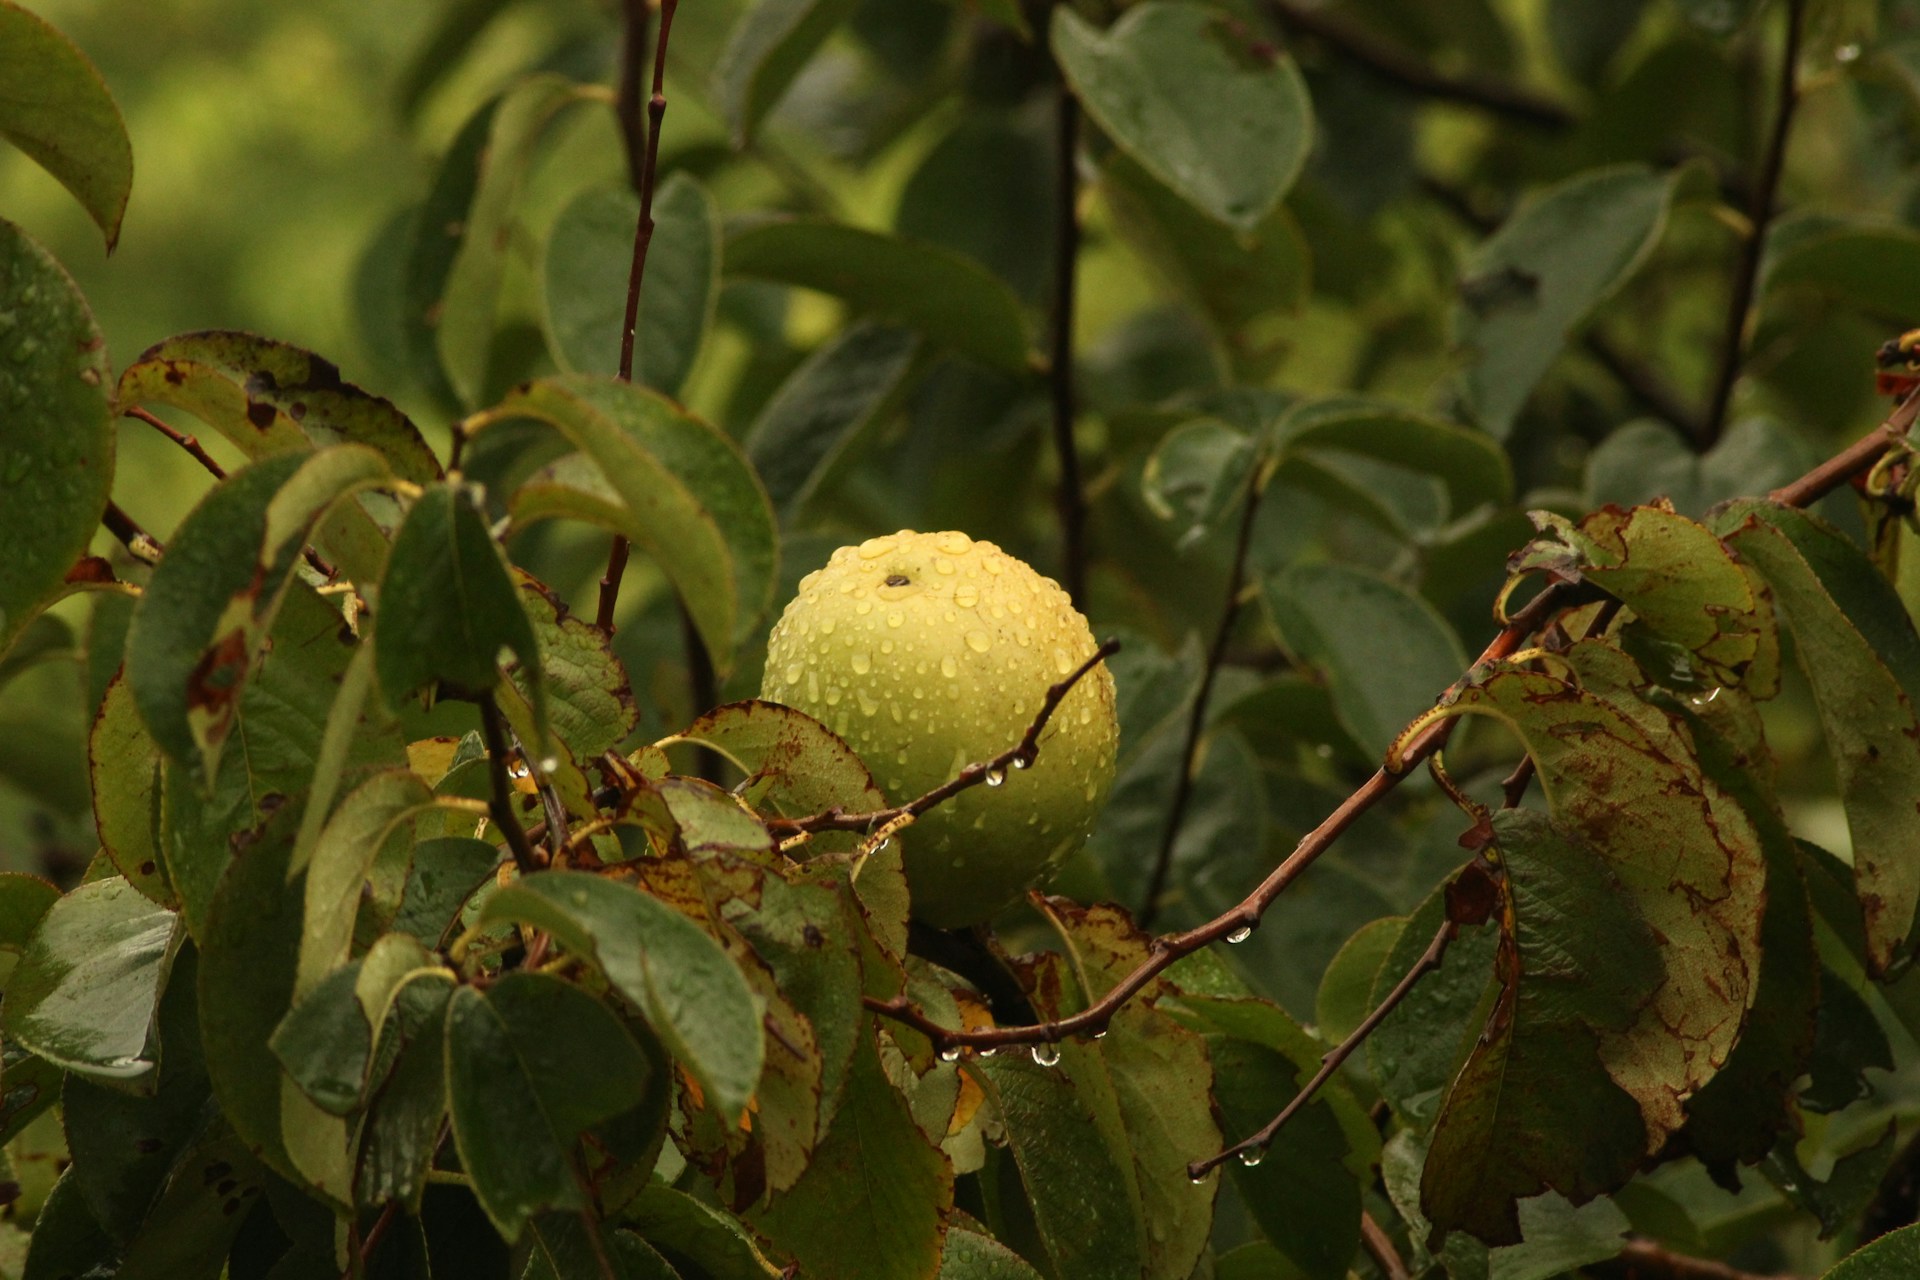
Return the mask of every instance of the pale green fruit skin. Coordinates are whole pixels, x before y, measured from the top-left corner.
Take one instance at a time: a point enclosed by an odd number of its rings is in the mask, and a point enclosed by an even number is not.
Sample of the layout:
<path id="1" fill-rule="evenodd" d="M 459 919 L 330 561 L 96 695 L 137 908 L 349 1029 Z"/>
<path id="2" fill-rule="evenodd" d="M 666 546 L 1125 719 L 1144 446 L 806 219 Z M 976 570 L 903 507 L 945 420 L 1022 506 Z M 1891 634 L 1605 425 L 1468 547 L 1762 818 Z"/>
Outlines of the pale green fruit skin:
<path id="1" fill-rule="evenodd" d="M 819 719 L 857 750 L 892 803 L 904 803 L 935 788 L 968 764 L 988 760 L 1019 743 L 1051 687 L 1093 654 L 1098 647 L 1087 623 L 1058 585 L 994 545 L 959 534 L 902 532 L 836 550 L 827 566 L 805 578 L 770 636 L 761 696 Z M 1103 664 L 1077 682 L 1048 722 L 1033 766 L 1007 772 L 1000 786 L 974 786 L 925 815 L 900 834 L 915 917 L 941 928 L 981 922 L 1048 877 L 1088 835 L 1113 781 L 1118 732 L 1112 676 Z"/>

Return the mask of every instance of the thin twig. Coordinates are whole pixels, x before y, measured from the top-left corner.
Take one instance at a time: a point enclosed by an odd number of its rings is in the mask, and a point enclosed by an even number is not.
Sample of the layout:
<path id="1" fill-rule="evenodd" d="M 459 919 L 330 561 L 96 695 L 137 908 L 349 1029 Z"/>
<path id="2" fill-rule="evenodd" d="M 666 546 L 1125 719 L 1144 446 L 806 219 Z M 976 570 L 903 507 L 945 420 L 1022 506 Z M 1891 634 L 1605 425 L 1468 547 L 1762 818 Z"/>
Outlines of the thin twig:
<path id="1" fill-rule="evenodd" d="M 1086 561 L 1085 539 L 1086 505 L 1074 425 L 1077 408 L 1074 375 L 1074 327 L 1078 255 L 1081 235 L 1077 203 L 1079 192 L 1077 159 L 1080 109 L 1070 86 L 1060 84 L 1056 105 L 1054 267 L 1048 379 L 1053 441 L 1059 472 L 1056 500 L 1062 536 L 1062 582 L 1070 598 L 1084 609 Z"/>
<path id="2" fill-rule="evenodd" d="M 1425 97 L 1476 107 L 1530 125 L 1558 131 L 1578 123 L 1576 115 L 1567 106 L 1549 97 L 1499 79 L 1471 74 L 1451 75 L 1434 68 L 1425 58 L 1324 10 L 1288 0 L 1264 0 L 1266 9 L 1281 26 L 1315 38 L 1332 50 L 1387 81 Z"/>
<path id="3" fill-rule="evenodd" d="M 1381 1272 L 1385 1280 L 1410 1280 L 1410 1274 L 1391 1238 L 1369 1211 L 1363 1209 L 1361 1217 L 1361 1244 Z"/>
<path id="4" fill-rule="evenodd" d="M 1674 1253 L 1647 1239 L 1633 1239 L 1625 1242 L 1621 1253 L 1615 1259 L 1590 1265 L 1586 1270 L 1596 1277 L 1604 1277 L 1608 1280 L 1795 1280 L 1787 1275 L 1765 1275 L 1744 1271 L 1719 1262 Z"/>
<path id="5" fill-rule="evenodd" d="M 1734 274 L 1720 354 L 1720 361 L 1708 408 L 1694 442 L 1702 453 L 1714 445 L 1723 431 L 1734 388 L 1741 369 L 1747 329 L 1782 172 L 1793 117 L 1798 103 L 1798 62 L 1804 0 L 1787 0 L 1785 7 L 1786 31 L 1777 91 L 1777 106 L 1748 211 L 1749 226 Z"/>
<path id="6" fill-rule="evenodd" d="M 123 410 L 124 416 L 142 422 L 159 431 L 193 458 L 216 479 L 224 479 L 227 473 L 203 448 L 195 436 L 182 433 L 160 418 L 144 408 L 134 406 Z"/>
<path id="7" fill-rule="evenodd" d="M 946 782 L 903 805 L 870 812 L 848 813 L 838 807 L 799 818 L 766 817 L 763 824 L 777 837 L 833 831 L 867 832 L 903 818 L 918 818 L 946 800 L 981 783 L 1004 779 L 1007 770 L 1029 768 L 1039 755 L 1041 733 L 1064 698 L 1080 680 L 1121 648 L 1118 639 L 1110 639 L 1061 681 L 1049 687 L 1040 708 L 1019 743 L 989 760 L 967 765 Z"/>
<path id="8" fill-rule="evenodd" d="M 1788 506 L 1808 506 L 1871 466 L 1886 452 L 1904 439 L 1920 413 L 1920 387 L 1904 398 L 1881 426 L 1868 433 L 1845 450 L 1817 466 L 1798 479 L 1769 493 L 1769 500 Z"/>
<path id="9" fill-rule="evenodd" d="M 352 1280 L 356 1273 L 364 1273 L 397 1214 L 400 1207 L 399 1200 L 389 1200 L 357 1249 L 357 1262 L 351 1263 L 341 1276 L 341 1280 Z"/>
<path id="10" fill-rule="evenodd" d="M 667 105 L 664 83 L 668 43 L 678 0 L 660 0 L 659 34 L 653 49 L 652 91 L 647 103 L 643 159 L 635 178 L 640 204 L 626 298 L 618 378 L 631 382 L 638 315 L 647 259 L 655 225 L 652 210 L 657 177 L 661 127 Z M 606 572 L 601 582 L 595 624 L 604 635 L 613 633 L 614 615 L 629 553 L 626 537 L 615 533 L 610 550 Z M 635 149 L 640 114 L 636 110 L 621 122 L 630 157 Z M 628 25 L 645 24 L 648 6 L 641 0 L 627 0 Z M 627 42 L 630 51 L 645 38 L 629 31 Z M 637 90 L 626 90 L 623 81 L 623 91 L 637 98 Z"/>
<path id="11" fill-rule="evenodd" d="M 157 563 L 163 551 L 163 545 L 146 531 L 112 500 L 107 500 L 100 521 L 134 558 L 149 564 Z"/>
<path id="12" fill-rule="evenodd" d="M 1196 1180 L 1231 1159 L 1251 1153 L 1257 1159 L 1284 1125 L 1308 1103 L 1373 1031 L 1410 993 L 1420 980 L 1440 966 L 1447 948 L 1457 933 L 1458 925 L 1448 919 L 1438 929 L 1424 952 L 1374 1010 L 1338 1045 L 1323 1055 L 1321 1066 L 1284 1108 L 1265 1126 L 1252 1135 L 1211 1156 L 1189 1163 L 1189 1175 Z"/>
<path id="13" fill-rule="evenodd" d="M 1174 850 L 1192 793 L 1200 742 L 1205 730 L 1210 694 L 1242 605 L 1246 566 L 1252 534 L 1265 486 L 1265 456 L 1255 455 L 1249 469 L 1224 602 L 1190 711 L 1185 740 L 1161 839 L 1138 918 L 1141 928 L 1152 927 L 1171 868 Z"/>
<path id="14" fill-rule="evenodd" d="M 514 790 L 508 773 L 509 747 L 504 722 L 493 694 L 489 691 L 478 699 L 482 731 L 489 758 L 490 783 L 488 804 L 491 820 L 501 831 L 521 876 L 531 875 L 539 869 L 539 861 L 526 833 L 513 809 Z"/>

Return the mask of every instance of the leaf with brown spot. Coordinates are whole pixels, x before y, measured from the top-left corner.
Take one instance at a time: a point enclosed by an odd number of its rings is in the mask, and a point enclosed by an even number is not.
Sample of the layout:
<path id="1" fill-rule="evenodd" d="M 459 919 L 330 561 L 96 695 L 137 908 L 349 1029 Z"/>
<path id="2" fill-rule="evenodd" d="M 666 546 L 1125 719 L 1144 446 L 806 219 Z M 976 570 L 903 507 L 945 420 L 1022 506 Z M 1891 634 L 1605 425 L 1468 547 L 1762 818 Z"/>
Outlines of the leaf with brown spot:
<path id="1" fill-rule="evenodd" d="M 886 808 L 887 799 L 858 755 L 827 727 L 802 712 L 771 702 L 748 700 L 718 707 L 695 720 L 676 740 L 704 744 L 721 753 L 748 774 L 738 793 L 759 811 L 791 819 L 837 808 L 856 814 Z M 844 851 L 858 846 L 860 833 L 828 833 L 817 834 L 797 853 Z"/>

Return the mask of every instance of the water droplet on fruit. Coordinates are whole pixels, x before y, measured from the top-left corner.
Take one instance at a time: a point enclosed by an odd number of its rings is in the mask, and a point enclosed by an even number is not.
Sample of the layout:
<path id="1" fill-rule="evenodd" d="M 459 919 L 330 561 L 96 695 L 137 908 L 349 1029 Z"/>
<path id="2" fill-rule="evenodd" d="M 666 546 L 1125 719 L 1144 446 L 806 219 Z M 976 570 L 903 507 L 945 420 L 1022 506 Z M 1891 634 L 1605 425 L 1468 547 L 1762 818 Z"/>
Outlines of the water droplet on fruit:
<path id="1" fill-rule="evenodd" d="M 1058 1045 L 1047 1043 L 1033 1045 L 1031 1053 L 1032 1059 L 1036 1065 L 1046 1068 L 1056 1067 L 1061 1060 L 1061 1052 Z"/>
<path id="2" fill-rule="evenodd" d="M 985 631 L 977 628 L 967 632 L 965 638 L 967 644 L 974 652 L 985 653 L 991 648 L 991 639 Z"/>
<path id="3" fill-rule="evenodd" d="M 974 544 L 966 535 L 956 532 L 950 532 L 941 535 L 936 544 L 942 551 L 952 555 L 963 555 L 972 549 Z"/>
<path id="4" fill-rule="evenodd" d="M 904 622 L 904 614 L 897 610 L 888 613 L 886 617 L 887 625 L 892 628 L 897 628 L 902 626 Z"/>
<path id="5" fill-rule="evenodd" d="M 856 615 L 865 616 L 871 613 L 873 606 L 871 601 L 862 599 L 857 601 L 855 608 Z"/>
<path id="6" fill-rule="evenodd" d="M 798 663 L 791 663 L 786 666 L 783 673 L 785 683 L 790 686 L 797 686 L 804 673 L 804 667 Z"/>
<path id="7" fill-rule="evenodd" d="M 943 675 L 950 679 L 956 678 L 958 674 L 958 665 L 955 659 L 950 655 L 942 658 L 941 663 L 941 670 Z"/>
<path id="8" fill-rule="evenodd" d="M 963 585 L 955 591 L 953 599 L 956 604 L 964 608 L 972 608 L 977 604 L 978 598 L 977 590 L 970 585 Z"/>
<path id="9" fill-rule="evenodd" d="M 863 559 L 870 560 L 879 558 L 894 549 L 895 543 L 893 537 L 876 537 L 865 541 L 858 546 L 858 555 Z"/>
<path id="10" fill-rule="evenodd" d="M 863 650 L 854 652 L 850 659 L 850 665 L 854 673 L 862 675 L 868 674 L 872 668 L 872 663 L 870 654 Z"/>
<path id="11" fill-rule="evenodd" d="M 937 557 L 935 561 L 936 572 L 944 576 L 951 576 L 956 572 L 956 566 L 952 560 L 944 557 Z"/>

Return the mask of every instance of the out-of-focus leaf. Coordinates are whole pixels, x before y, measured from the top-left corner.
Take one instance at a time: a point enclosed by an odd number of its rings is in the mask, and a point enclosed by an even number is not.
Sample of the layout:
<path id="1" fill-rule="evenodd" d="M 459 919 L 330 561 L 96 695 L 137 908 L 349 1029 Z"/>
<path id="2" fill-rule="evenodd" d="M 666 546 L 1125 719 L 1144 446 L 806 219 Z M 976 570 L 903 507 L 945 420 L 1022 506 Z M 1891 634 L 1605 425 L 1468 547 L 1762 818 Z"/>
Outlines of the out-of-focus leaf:
<path id="1" fill-rule="evenodd" d="M 516 1239 L 529 1215 L 548 1208 L 586 1208 L 585 1194 L 571 1161 L 579 1133 L 625 1110 L 639 1098 L 650 1068 L 616 1016 L 605 1005 L 565 981 L 539 974 L 518 972 L 506 975 L 483 995 L 469 986 L 456 989 L 448 1007 L 446 1033 L 448 1093 L 462 1166 L 473 1179 L 475 1192 L 504 1238 Z"/>
<path id="2" fill-rule="evenodd" d="M 1101 188 L 1118 228 L 1132 247 L 1181 295 L 1203 312 L 1223 338 L 1233 343 L 1250 322 L 1276 311 L 1297 312 L 1311 293 L 1311 256 L 1303 232 L 1283 206 L 1277 206 L 1254 226 L 1236 231 L 1203 214 L 1127 156 L 1117 150 L 1102 169 Z"/>
<path id="3" fill-rule="evenodd" d="M 477 181 L 470 204 L 464 210 L 461 232 L 439 301 L 436 345 L 444 371 L 463 404 L 478 407 L 485 395 L 489 358 L 495 334 L 496 309 L 510 245 L 513 207 L 542 135 L 561 109 L 583 98 L 583 88 L 559 75 L 539 74 L 524 79 L 504 95 L 491 115 L 485 146 L 479 153 Z"/>
<path id="4" fill-rule="evenodd" d="M 1881 972 L 1911 945 L 1920 893 L 1920 858 L 1912 816 L 1920 804 L 1920 724 L 1914 710 L 1920 703 L 1920 640 L 1896 594 L 1863 553 L 1830 527 L 1807 514 L 1764 503 L 1736 504 L 1715 521 L 1715 529 L 1772 587 L 1779 612 L 1793 631 L 1798 657 L 1812 688 L 1833 759 L 1855 849 L 1854 874 L 1866 921 L 1870 966 Z"/>
<path id="5" fill-rule="evenodd" d="M 1904 327 L 1911 321 L 1911 289 L 1920 288 L 1920 234 L 1900 227 L 1842 227 L 1798 239 L 1771 261 L 1763 284 L 1770 298 L 1777 291 L 1804 289 L 1831 296 L 1889 326 Z"/>
<path id="6" fill-rule="evenodd" d="M 1551 1188 L 1579 1203 L 1625 1183 L 1648 1148 L 1635 1099 L 1612 1078 L 1601 1045 L 1631 1027 L 1662 976 L 1656 938 L 1598 856 L 1553 828 L 1543 814 L 1510 809 L 1495 816 L 1494 830 L 1510 893 L 1498 965 L 1503 984 L 1486 1028 L 1450 1090 L 1433 1131 L 1421 1187 L 1422 1210 L 1440 1233 L 1463 1228 L 1490 1245 L 1521 1241 L 1517 1202 Z"/>
<path id="7" fill-rule="evenodd" d="M 701 716 L 677 738 L 706 745 L 720 752 L 748 775 L 734 791 L 758 811 L 793 818 L 822 812 L 837 806 L 850 813 L 869 812 L 887 807 L 886 798 L 857 754 L 822 724 L 803 713 L 774 703 L 754 700 L 722 706 Z M 808 848 L 824 852 L 853 848 L 859 843 L 858 833 L 823 833 L 812 839 Z"/>
<path id="8" fill-rule="evenodd" d="M 778 103 L 796 76 L 838 26 L 855 11 L 858 0 L 758 0 L 739 17 L 712 73 L 712 93 L 737 146 L 746 146 L 769 111 Z"/>
<path id="9" fill-rule="evenodd" d="M 754 1229 L 799 1263 L 802 1274 L 861 1276 L 882 1280 L 914 1280 L 934 1274 L 953 1195 L 953 1171 L 947 1160 L 923 1135 L 901 1094 L 888 1079 L 869 1030 L 861 1031 L 841 1105 L 805 1176 L 766 1207 L 746 1214 Z"/>
<path id="10" fill-rule="evenodd" d="M 1727 37 L 1739 30 L 1759 6 L 1758 0 L 1677 0 L 1677 6 L 1690 22 L 1711 35 Z"/>
<path id="11" fill-rule="evenodd" d="M 1053 241 L 1048 222 L 1054 207 L 1052 155 L 1045 131 L 1024 120 L 973 111 L 964 115 L 919 164 L 902 191 L 894 225 L 899 234 L 943 245 L 970 256 L 1008 283 L 1024 301 L 1039 302 L 1048 284 Z M 983 171 L 995 174 L 992 183 L 978 180 Z"/>
<path id="12" fill-rule="evenodd" d="M 915 328 L 934 341 L 998 370 L 1019 374 L 1028 368 L 1028 327 L 1018 299 L 1011 289 L 969 258 L 937 245 L 817 219 L 796 218 L 759 224 L 729 237 L 725 252 L 726 273 L 809 288 L 840 297 L 856 309 Z"/>
<path id="13" fill-rule="evenodd" d="M 1512 474 L 1505 450 L 1481 433 L 1443 419 L 1384 402 L 1344 395 L 1300 402 L 1279 418 L 1272 428 L 1273 442 L 1285 454 L 1313 456 L 1349 454 L 1435 478 L 1446 488 L 1452 515 L 1462 516 L 1487 503 L 1505 502 L 1512 493 Z"/>
<path id="14" fill-rule="evenodd" d="M 0 218 L 0 397 L 7 410 L 0 420 L 0 537 L 11 550 L 0 562 L 0 655 L 42 607 L 61 593 L 69 572 L 86 552 L 106 504 L 113 476 L 116 438 L 109 408 L 104 340 L 81 293 L 56 260 L 15 225 Z M 0 7 L 0 67 L 8 66 L 20 31 L 41 31 L 42 22 L 8 3 Z M 0 125 L 13 102 L 0 104 Z M 47 27 L 46 39 L 61 40 Z"/>
<path id="15" fill-rule="evenodd" d="M 1184 550 L 1221 525 L 1246 497 L 1248 472 L 1258 459 L 1254 445 L 1245 434 L 1217 420 L 1204 418 L 1182 424 L 1166 434 L 1147 458 L 1141 476 L 1142 497 L 1151 511 L 1173 528 L 1175 546 Z"/>
<path id="16" fill-rule="evenodd" d="M 1645 678 L 1626 655 L 1598 641 L 1580 641 L 1567 654 L 1571 677 L 1500 666 L 1463 692 L 1451 710 L 1494 715 L 1511 726 L 1533 758 L 1560 835 L 1596 853 L 1621 887 L 1623 911 L 1638 917 L 1661 941 L 1666 976 L 1623 1024 L 1595 1012 L 1582 1017 L 1613 1082 L 1639 1103 L 1647 1150 L 1656 1149 L 1683 1120 L 1681 1100 L 1710 1078 L 1724 1061 L 1756 992 L 1765 870 L 1759 835 L 1741 805 L 1699 768 L 1681 717 L 1644 700 Z M 1512 1217 L 1496 1224 L 1483 1206 L 1472 1230 L 1484 1239 L 1512 1234 Z M 1438 1226 L 1463 1225 L 1451 1212 L 1434 1218 Z M 1625 960 L 1602 952 L 1605 965 L 1619 971 Z M 1498 1067 L 1495 1054 L 1483 1055 L 1483 1070 Z"/>
<path id="17" fill-rule="evenodd" d="M 443 406 L 454 407 L 461 404 L 438 355 L 437 333 L 443 313 L 442 301 L 449 275 L 467 229 L 467 216 L 480 180 L 480 167 L 502 99 L 495 96 L 479 106 L 460 128 L 448 146 L 425 199 L 412 219 L 399 291 L 399 319 L 404 345 L 399 353 L 414 376 Z"/>
<path id="18" fill-rule="evenodd" d="M 606 376 L 617 373 L 622 343 L 629 269 L 640 202 L 628 186 L 586 190 L 563 210 L 553 226 L 546 248 L 544 288 L 546 322 L 550 343 L 560 364 L 570 371 Z M 711 196 L 689 175 L 676 171 L 660 186 L 652 206 L 655 223 L 636 325 L 633 378 L 668 395 L 678 395 L 696 360 L 715 313 L 719 293 L 720 245 L 719 213 Z"/>
<path id="19" fill-rule="evenodd" d="M 93 1217 L 70 1169 L 53 1187 L 36 1218 L 21 1280 L 56 1280 L 117 1273 L 118 1251 Z"/>
<path id="20" fill-rule="evenodd" d="M 1108 31 L 1099 31 L 1069 9 L 1056 9 L 1052 21 L 1052 47 L 1065 76 L 1088 113 L 1129 156 L 1210 218 L 1248 232 L 1259 226 L 1291 185 L 1306 157 L 1312 138 L 1311 104 L 1291 58 L 1258 38 L 1250 28 L 1222 11 L 1195 5 L 1152 2 L 1128 10 Z"/>
<path id="21" fill-rule="evenodd" d="M 1801 436 L 1771 418 L 1744 418 L 1731 425 L 1714 448 L 1702 455 L 1669 426 L 1649 421 L 1632 422 L 1608 435 L 1588 457 L 1585 489 L 1587 504 L 1594 507 L 1610 504 L 1627 507 L 1665 496 L 1681 514 L 1698 520 L 1715 504 L 1731 498 L 1767 493 L 1806 472 L 1817 460 Z"/>
<path id="22" fill-rule="evenodd" d="M 136 1080 L 150 1073 L 155 1063 L 155 1012 L 174 943 L 177 916 L 141 895 L 118 876 L 80 886 L 47 910 L 8 981 L 0 1029 L 43 1059 L 80 1074 L 105 1080 Z"/>
<path id="23" fill-rule="evenodd" d="M 1478 359 L 1465 378 L 1465 395 L 1481 425 L 1494 436 L 1505 438 L 1530 392 L 1559 354 L 1569 335 L 1644 263 L 1663 232 L 1674 189 L 1672 178 L 1635 166 L 1596 170 L 1563 181 L 1521 206 L 1473 255 L 1465 267 L 1453 320 L 1454 340 Z"/>
<path id="24" fill-rule="evenodd" d="M 1358 1027 L 1373 1008 L 1372 994 L 1387 958 L 1403 935 L 1408 923 L 1404 917 L 1386 917 L 1369 923 L 1347 941 L 1323 974 L 1315 1005 L 1315 1022 L 1322 1035 L 1337 1042 Z"/>
<path id="25" fill-rule="evenodd" d="M 775 506 L 790 523 L 854 443 L 898 404 L 919 366 L 920 341 L 910 329 L 874 322 L 857 323 L 818 349 L 781 384 L 745 437 L 744 448 Z"/>
<path id="26" fill-rule="evenodd" d="M 518 389 L 488 415 L 490 419 L 528 415 L 554 425 L 598 470 L 563 472 L 563 482 L 526 485 L 513 499 L 516 524 L 561 515 L 590 520 L 621 533 L 654 558 L 682 596 L 719 671 L 729 671 L 738 641 L 757 624 L 771 603 L 779 551 L 769 499 L 737 446 L 726 436 L 659 395 L 618 382 L 577 376 L 539 380 Z"/>
<path id="27" fill-rule="evenodd" d="M 482 926 L 511 920 L 548 930 L 568 950 L 595 965 L 612 985 L 635 1004 L 649 1024 L 702 1087 L 712 1104 L 725 1114 L 739 1115 L 759 1078 L 764 1052 L 759 1010 L 743 978 L 717 942 L 679 912 L 638 890 L 587 873 L 552 871 L 514 883 L 490 897 L 478 918 Z"/>
<path id="28" fill-rule="evenodd" d="M 488 693 L 500 680 L 500 652 L 511 649 L 525 672 L 539 673 L 542 653 L 502 551 L 469 489 L 442 483 L 427 489 L 416 499 L 394 541 L 381 591 L 382 607 L 376 621 L 376 664 L 383 693 L 393 705 L 437 681 L 458 693 Z M 536 715 L 545 727 L 544 681 L 532 679 Z"/>
<path id="29" fill-rule="evenodd" d="M 51 174 L 77 198 L 104 235 L 109 253 L 116 244 L 133 177 L 133 156 L 124 121 L 102 77 L 85 55 L 53 26 L 11 0 L 0 1 L 0 82 L 9 85 L 0 107 L 0 134 Z"/>
<path id="30" fill-rule="evenodd" d="M 1875 1142 L 1838 1158 L 1825 1181 L 1814 1179 L 1802 1165 L 1795 1152 L 1795 1137 L 1787 1133 L 1762 1163 L 1762 1172 L 1795 1206 L 1817 1218 L 1821 1224 L 1820 1239 L 1830 1239 L 1844 1230 L 1857 1229 L 1869 1204 L 1874 1201 L 1899 1151 L 1895 1125 L 1890 1122 Z"/>
<path id="31" fill-rule="evenodd" d="M 1332 564 L 1300 565 L 1263 583 L 1263 597 L 1290 650 L 1325 675 L 1341 725 L 1370 753 L 1381 755 L 1410 719 L 1432 705 L 1436 692 L 1448 687 L 1467 666 L 1466 656 L 1451 628 L 1424 600 L 1376 575 Z"/>
<path id="32" fill-rule="evenodd" d="M 1627 509 L 1605 508 L 1576 523 L 1544 510 L 1531 515 L 1541 534 L 1508 560 L 1509 572 L 1516 574 L 1545 569 L 1564 579 L 1590 581 L 1633 610 L 1637 624 L 1686 651 L 1688 671 L 1662 673 L 1663 683 L 1741 686 L 1757 698 L 1768 698 L 1778 691 L 1779 646 L 1772 602 L 1758 573 L 1741 561 L 1707 528 L 1661 505 Z"/>
<path id="33" fill-rule="evenodd" d="M 398 78 L 395 102 L 403 115 L 411 117 L 434 88 L 450 74 L 473 44 L 515 0 L 455 0 L 439 11 L 431 29 L 410 58 Z"/>
<path id="34" fill-rule="evenodd" d="M 521 1280 L 679 1280 L 679 1273 L 646 1242 L 632 1231 L 616 1230 L 610 1225 L 588 1224 L 581 1215 L 551 1212 L 531 1218 L 529 1235 L 533 1248 Z M 601 1233 L 599 1242 L 593 1238 L 593 1232 Z"/>

